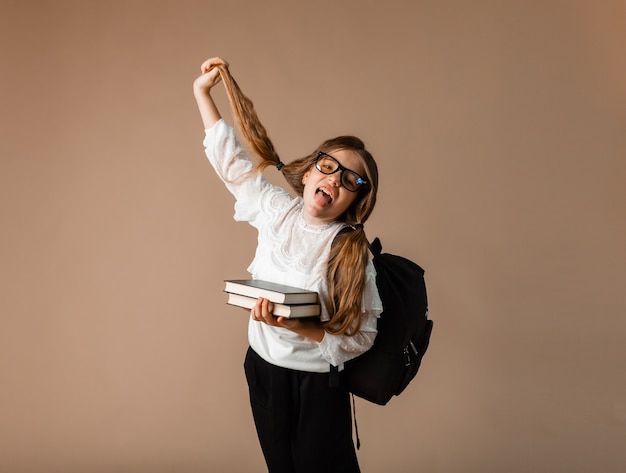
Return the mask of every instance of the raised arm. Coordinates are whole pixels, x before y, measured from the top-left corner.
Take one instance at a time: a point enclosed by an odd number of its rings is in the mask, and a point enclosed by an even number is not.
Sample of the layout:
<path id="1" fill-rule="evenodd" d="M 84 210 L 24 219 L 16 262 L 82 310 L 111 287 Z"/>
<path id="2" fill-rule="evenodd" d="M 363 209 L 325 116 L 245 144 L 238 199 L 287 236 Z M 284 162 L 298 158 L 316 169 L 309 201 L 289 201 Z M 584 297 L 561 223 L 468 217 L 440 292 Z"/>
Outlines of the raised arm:
<path id="1" fill-rule="evenodd" d="M 194 81 L 193 86 L 194 95 L 199 109 L 203 124 L 205 129 L 211 128 L 215 123 L 221 119 L 221 116 L 210 93 L 211 89 L 220 82 L 221 77 L 219 70 L 214 66 L 221 65 L 229 66 L 223 59 L 217 57 L 206 60 L 201 66 L 201 75 Z"/>

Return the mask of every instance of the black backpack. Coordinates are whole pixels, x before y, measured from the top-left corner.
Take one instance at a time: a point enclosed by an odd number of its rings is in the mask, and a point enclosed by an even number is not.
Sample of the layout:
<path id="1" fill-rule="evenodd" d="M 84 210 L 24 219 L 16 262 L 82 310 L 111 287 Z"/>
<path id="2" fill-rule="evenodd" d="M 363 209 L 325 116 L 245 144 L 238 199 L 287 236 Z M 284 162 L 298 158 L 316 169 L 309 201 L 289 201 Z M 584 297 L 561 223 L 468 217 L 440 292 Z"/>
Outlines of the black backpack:
<path id="1" fill-rule="evenodd" d="M 401 393 L 416 375 L 429 344 L 433 323 L 428 317 L 428 307 L 424 271 L 419 265 L 403 257 L 382 252 L 382 244 L 377 237 L 370 246 L 373 256 L 373 263 L 377 272 L 376 282 L 384 310 L 378 320 L 378 334 L 372 347 L 360 356 L 345 363 L 344 370 L 341 376 L 342 381 L 350 392 L 359 397 L 380 405 L 386 405 L 392 397 Z"/>

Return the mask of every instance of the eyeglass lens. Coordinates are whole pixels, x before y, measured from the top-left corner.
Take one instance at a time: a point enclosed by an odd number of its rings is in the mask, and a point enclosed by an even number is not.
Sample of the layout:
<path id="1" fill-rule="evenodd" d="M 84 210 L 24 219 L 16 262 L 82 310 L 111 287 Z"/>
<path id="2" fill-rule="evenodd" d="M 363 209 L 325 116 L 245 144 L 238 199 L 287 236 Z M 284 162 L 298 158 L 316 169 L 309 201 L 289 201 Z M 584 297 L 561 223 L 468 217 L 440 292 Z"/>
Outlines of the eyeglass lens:
<path id="1" fill-rule="evenodd" d="M 325 174 L 332 174 L 340 170 L 341 170 L 340 180 L 343 186 L 348 190 L 353 192 L 359 190 L 361 185 L 366 182 L 357 173 L 342 166 L 340 164 L 335 158 L 324 153 L 320 152 L 318 159 L 316 163 L 316 168 L 321 172 Z"/>

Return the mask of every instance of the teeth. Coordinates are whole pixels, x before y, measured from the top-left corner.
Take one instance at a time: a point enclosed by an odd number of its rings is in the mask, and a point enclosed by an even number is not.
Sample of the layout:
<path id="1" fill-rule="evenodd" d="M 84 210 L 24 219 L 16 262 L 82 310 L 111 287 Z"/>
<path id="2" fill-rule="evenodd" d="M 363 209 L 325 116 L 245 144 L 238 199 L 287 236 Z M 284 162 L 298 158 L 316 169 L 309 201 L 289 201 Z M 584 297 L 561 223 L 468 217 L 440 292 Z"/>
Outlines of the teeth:
<path id="1" fill-rule="evenodd" d="M 320 188 L 320 191 L 324 193 L 326 195 L 330 197 L 330 198 L 332 202 L 333 197 L 331 193 L 325 188 Z"/>

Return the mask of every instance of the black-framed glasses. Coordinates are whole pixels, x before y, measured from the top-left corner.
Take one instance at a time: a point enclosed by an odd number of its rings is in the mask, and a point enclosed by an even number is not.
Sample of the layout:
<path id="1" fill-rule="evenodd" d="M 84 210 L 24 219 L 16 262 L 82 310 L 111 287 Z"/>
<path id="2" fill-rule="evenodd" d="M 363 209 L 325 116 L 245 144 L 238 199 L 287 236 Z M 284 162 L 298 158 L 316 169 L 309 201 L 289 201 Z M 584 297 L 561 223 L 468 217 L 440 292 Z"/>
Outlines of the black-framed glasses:
<path id="1" fill-rule="evenodd" d="M 315 166 L 317 170 L 324 174 L 330 175 L 340 171 L 340 182 L 345 189 L 351 192 L 358 192 L 367 182 L 359 174 L 343 166 L 333 157 L 325 152 L 319 151 L 317 154 L 315 161 Z"/>

